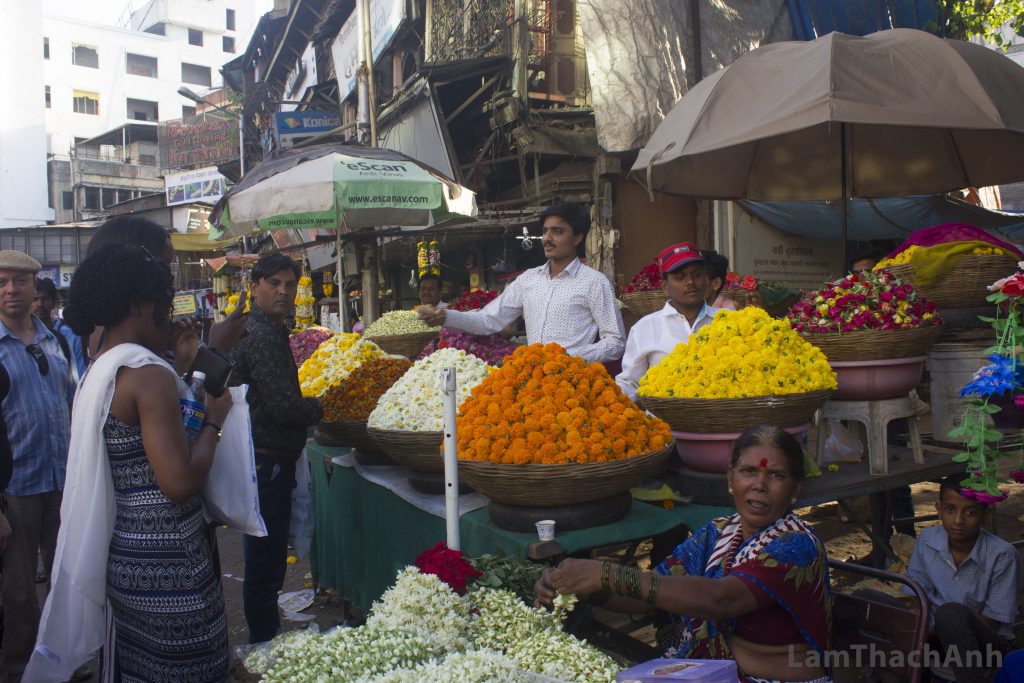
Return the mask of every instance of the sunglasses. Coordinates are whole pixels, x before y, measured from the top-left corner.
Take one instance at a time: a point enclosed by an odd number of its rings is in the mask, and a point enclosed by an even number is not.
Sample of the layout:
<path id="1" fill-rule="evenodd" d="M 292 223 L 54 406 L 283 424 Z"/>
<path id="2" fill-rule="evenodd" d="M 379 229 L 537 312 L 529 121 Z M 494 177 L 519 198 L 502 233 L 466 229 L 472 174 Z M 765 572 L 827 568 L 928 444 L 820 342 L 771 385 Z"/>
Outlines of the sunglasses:
<path id="1" fill-rule="evenodd" d="M 40 373 L 43 376 L 47 375 L 50 368 L 48 360 L 44 352 L 38 344 L 31 344 L 26 346 L 27 352 L 34 358 Z"/>

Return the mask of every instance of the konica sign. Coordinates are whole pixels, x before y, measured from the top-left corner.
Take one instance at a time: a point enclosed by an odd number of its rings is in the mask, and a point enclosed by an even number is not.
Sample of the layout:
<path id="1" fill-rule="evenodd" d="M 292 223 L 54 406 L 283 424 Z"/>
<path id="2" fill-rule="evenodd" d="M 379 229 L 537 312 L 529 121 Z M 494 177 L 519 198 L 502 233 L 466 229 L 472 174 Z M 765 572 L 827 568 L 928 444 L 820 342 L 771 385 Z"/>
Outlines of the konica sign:
<path id="1" fill-rule="evenodd" d="M 281 147 L 289 146 L 296 138 L 307 137 L 330 131 L 340 125 L 340 115 L 338 111 L 322 110 L 314 111 L 299 111 L 279 112 L 275 114 L 275 126 Z"/>

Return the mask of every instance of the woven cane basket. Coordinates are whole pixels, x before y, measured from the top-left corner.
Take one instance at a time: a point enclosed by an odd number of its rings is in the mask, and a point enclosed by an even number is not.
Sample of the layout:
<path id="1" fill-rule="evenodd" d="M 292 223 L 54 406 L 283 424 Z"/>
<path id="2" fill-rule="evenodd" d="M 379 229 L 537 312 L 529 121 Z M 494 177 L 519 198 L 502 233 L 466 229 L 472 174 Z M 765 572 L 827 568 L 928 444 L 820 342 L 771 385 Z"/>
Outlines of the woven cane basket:
<path id="1" fill-rule="evenodd" d="M 821 349 L 830 362 L 877 360 L 914 357 L 926 354 L 942 332 L 942 325 L 930 325 L 922 327 L 907 329 L 881 330 L 860 330 L 841 333 L 800 333 L 801 338 Z"/>
<path id="2" fill-rule="evenodd" d="M 902 264 L 886 267 L 892 272 L 904 280 L 913 284 L 918 292 L 935 303 L 940 309 L 955 308 L 990 307 L 992 305 L 985 299 L 990 293 L 987 287 L 998 279 L 1012 275 L 1016 270 L 1017 260 L 1009 256 L 968 254 L 962 257 L 949 272 L 937 280 L 927 285 L 917 285 L 915 272 L 912 264 Z"/>
<path id="3" fill-rule="evenodd" d="M 383 336 L 367 337 L 366 339 L 374 343 L 389 354 L 405 356 L 413 361 L 424 347 L 438 336 L 438 332 L 420 332 L 405 335 Z"/>
<path id="4" fill-rule="evenodd" d="M 829 390 L 803 393 L 731 399 L 707 399 L 639 397 L 639 405 L 668 423 L 672 431 L 696 433 L 739 433 L 754 425 L 770 424 L 783 428 L 792 427 L 806 423 L 819 407 L 833 392 Z"/>
<path id="5" fill-rule="evenodd" d="M 358 450 L 369 452 L 380 451 L 381 447 L 367 434 L 366 420 L 359 422 L 321 422 L 314 433 L 314 440 L 321 445 L 332 446 L 342 445 L 351 447 Z"/>
<path id="6" fill-rule="evenodd" d="M 396 461 L 415 472 L 424 473 L 444 473 L 444 464 L 441 449 L 443 434 L 438 431 L 422 432 L 387 430 L 371 428 L 367 428 L 368 435 L 377 443 L 378 447 Z"/>
<path id="7" fill-rule="evenodd" d="M 663 308 L 668 299 L 662 290 L 651 291 L 624 293 L 620 297 L 624 304 L 638 316 L 644 316 L 657 311 Z"/>
<path id="8" fill-rule="evenodd" d="M 603 499 L 623 492 L 640 482 L 660 473 L 674 449 L 674 444 L 659 451 L 623 460 L 595 463 L 555 465 L 551 464 L 534 464 L 520 465 L 464 460 L 459 460 L 459 475 L 475 489 L 492 500 L 506 505 L 534 507 L 541 506 L 563 506 Z"/>

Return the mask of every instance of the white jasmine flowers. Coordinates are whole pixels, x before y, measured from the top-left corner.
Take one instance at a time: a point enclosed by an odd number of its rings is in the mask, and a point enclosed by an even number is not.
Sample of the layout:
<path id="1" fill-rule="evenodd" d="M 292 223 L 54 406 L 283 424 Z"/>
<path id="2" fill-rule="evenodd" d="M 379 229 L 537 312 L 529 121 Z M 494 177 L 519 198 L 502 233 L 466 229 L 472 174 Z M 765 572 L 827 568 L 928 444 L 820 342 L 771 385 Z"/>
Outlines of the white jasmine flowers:
<path id="1" fill-rule="evenodd" d="M 381 398 L 368 419 L 368 426 L 377 429 L 399 431 L 441 431 L 443 427 L 443 394 L 441 388 L 441 370 L 446 367 L 455 367 L 457 387 L 457 402 L 460 406 L 471 392 L 494 368 L 475 356 L 458 349 L 447 348 L 438 350 L 429 356 L 416 362 Z"/>
<path id="2" fill-rule="evenodd" d="M 363 336 L 367 338 L 394 336 L 416 333 L 440 331 L 440 327 L 430 327 L 418 318 L 418 314 L 414 311 L 399 310 L 385 313 L 364 330 Z"/>
<path id="3" fill-rule="evenodd" d="M 384 630 L 408 630 L 416 633 L 429 643 L 433 654 L 464 650 L 468 644 L 466 636 L 469 625 L 469 607 L 467 601 L 459 596 L 435 575 L 422 573 L 415 567 L 407 567 L 399 573 L 394 586 L 386 591 L 372 607 L 366 623 L 368 627 Z"/>

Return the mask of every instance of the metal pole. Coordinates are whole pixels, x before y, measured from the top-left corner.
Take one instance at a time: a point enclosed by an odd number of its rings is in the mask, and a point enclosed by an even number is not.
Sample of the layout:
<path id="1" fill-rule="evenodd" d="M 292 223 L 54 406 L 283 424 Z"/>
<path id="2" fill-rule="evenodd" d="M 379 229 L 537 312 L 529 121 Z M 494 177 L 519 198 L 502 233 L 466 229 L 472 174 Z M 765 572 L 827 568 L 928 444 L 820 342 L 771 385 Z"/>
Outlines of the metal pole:
<path id="1" fill-rule="evenodd" d="M 841 183 L 842 189 L 841 206 L 840 229 L 841 251 L 843 260 L 841 268 L 843 274 L 848 269 L 847 237 L 848 232 L 847 220 L 849 188 L 848 187 L 849 181 L 847 167 L 848 160 L 847 147 L 847 131 L 845 123 L 840 123 L 841 167 Z"/>
<path id="2" fill-rule="evenodd" d="M 457 391 L 456 370 L 452 367 L 442 368 L 442 382 L 444 418 L 443 422 L 444 434 L 445 507 L 446 513 L 447 545 L 451 550 L 461 550 L 459 518 L 459 490 L 456 441 L 456 401 Z"/>
<path id="3" fill-rule="evenodd" d="M 373 52 L 372 47 L 371 22 L 369 0 L 359 0 L 363 9 L 362 16 L 362 27 L 365 56 L 366 80 L 368 103 L 368 117 L 370 132 L 370 146 L 377 147 L 377 132 L 376 101 Z"/>
<path id="4" fill-rule="evenodd" d="M 237 115 L 238 120 L 239 138 L 239 152 L 240 172 L 239 179 L 245 175 L 245 163 L 244 128 L 244 118 L 242 114 Z"/>

